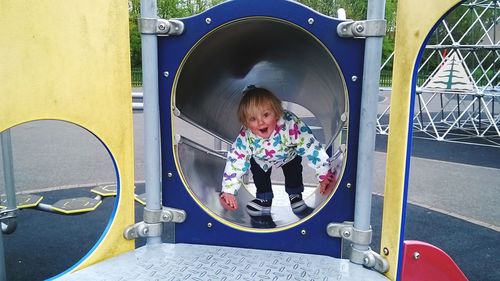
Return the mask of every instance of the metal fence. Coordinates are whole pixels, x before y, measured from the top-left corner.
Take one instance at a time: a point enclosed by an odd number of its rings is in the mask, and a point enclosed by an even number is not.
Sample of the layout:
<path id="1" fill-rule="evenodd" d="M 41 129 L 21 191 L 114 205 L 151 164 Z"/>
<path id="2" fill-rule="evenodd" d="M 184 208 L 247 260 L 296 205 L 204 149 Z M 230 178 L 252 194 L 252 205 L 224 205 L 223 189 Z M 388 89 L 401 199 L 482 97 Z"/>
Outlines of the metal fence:
<path id="1" fill-rule="evenodd" d="M 142 69 L 138 68 L 132 68 L 131 73 L 132 83 L 132 87 L 142 87 Z"/>

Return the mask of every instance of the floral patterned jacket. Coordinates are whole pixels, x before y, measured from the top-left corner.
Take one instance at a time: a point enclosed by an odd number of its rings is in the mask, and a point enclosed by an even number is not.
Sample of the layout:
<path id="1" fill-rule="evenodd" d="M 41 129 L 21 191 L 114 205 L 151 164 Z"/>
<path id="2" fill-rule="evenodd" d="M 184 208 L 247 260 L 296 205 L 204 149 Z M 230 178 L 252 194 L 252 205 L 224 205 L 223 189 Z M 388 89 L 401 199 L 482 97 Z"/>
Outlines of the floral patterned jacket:
<path id="1" fill-rule="evenodd" d="M 248 172 L 250 168 L 250 160 L 252 156 L 257 163 L 265 172 L 272 167 L 281 167 L 298 155 L 308 160 L 308 165 L 316 171 L 316 176 L 320 182 L 325 178 L 328 173 L 330 166 L 328 160 L 329 157 L 323 147 L 316 139 L 307 125 L 295 115 L 289 111 L 285 111 L 283 115 L 278 121 L 275 130 L 268 139 L 264 139 L 255 135 L 248 128 L 242 128 L 238 136 L 228 152 L 222 183 L 222 192 L 233 194 L 238 190 L 241 185 L 241 177 Z"/>

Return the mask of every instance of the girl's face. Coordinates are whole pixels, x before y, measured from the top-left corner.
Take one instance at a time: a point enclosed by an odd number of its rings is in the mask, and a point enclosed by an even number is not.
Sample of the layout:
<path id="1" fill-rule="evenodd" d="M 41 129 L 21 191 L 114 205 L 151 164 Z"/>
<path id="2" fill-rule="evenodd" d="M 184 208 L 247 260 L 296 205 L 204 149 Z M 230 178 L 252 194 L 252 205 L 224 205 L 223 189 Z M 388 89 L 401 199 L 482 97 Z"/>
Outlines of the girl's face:
<path id="1" fill-rule="evenodd" d="M 256 135 L 262 138 L 266 139 L 270 137 L 275 129 L 277 124 L 278 118 L 275 113 L 270 103 L 266 103 L 257 107 L 248 114 L 246 118 L 246 127 L 252 131 Z"/>

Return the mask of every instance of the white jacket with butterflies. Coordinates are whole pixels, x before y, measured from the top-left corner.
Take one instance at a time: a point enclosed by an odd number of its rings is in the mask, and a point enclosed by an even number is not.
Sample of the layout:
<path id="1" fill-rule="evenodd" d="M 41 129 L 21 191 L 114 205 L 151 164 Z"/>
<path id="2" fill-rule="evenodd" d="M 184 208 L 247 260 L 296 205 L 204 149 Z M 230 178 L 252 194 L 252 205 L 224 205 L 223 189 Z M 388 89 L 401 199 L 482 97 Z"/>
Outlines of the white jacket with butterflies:
<path id="1" fill-rule="evenodd" d="M 222 183 L 222 192 L 233 194 L 238 190 L 241 185 L 242 176 L 248 172 L 250 168 L 250 159 L 253 157 L 256 162 L 264 171 L 268 171 L 272 167 L 280 167 L 287 163 L 298 155 L 306 159 L 309 166 L 315 170 L 318 181 L 322 181 L 328 173 L 330 167 L 328 159 L 329 157 L 322 145 L 316 139 L 313 135 L 311 129 L 299 118 L 294 114 L 285 110 L 283 115 L 278 121 L 275 130 L 268 139 L 261 138 L 254 134 L 248 129 L 243 127 L 228 153 Z"/>

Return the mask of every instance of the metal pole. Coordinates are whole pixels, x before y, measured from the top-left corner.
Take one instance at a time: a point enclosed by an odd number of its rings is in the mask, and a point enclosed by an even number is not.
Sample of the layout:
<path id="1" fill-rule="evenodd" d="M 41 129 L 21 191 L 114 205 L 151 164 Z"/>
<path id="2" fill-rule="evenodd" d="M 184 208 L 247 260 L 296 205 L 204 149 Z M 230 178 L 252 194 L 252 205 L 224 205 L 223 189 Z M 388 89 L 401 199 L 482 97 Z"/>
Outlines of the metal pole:
<path id="1" fill-rule="evenodd" d="M 3 170 L 4 174 L 5 189 L 7 200 L 7 210 L 15 210 L 16 206 L 15 190 L 12 158 L 12 151 L 10 130 L 8 129 L 0 133 L 0 143 L 2 151 Z M 3 236 L 3 230 L 0 234 L 0 280 L 6 280 L 6 273 L 5 254 Z"/>
<path id="2" fill-rule="evenodd" d="M 5 281 L 7 280 L 6 275 L 6 270 L 5 257 L 4 248 L 3 233 L 0 232 L 0 252 L 1 250 L 0 259 L 0 279 L 1 281 Z"/>
<path id="3" fill-rule="evenodd" d="M 147 34 L 141 33 L 142 57 L 143 85 L 144 130 L 145 168 L 146 207 L 150 211 L 161 210 L 160 163 L 160 144 L 159 111 L 158 83 L 157 44 L 157 39 L 156 34 Z M 140 0 L 141 19 L 157 19 L 157 4 L 156 0 Z M 147 244 L 156 244 L 161 243 L 161 237 L 148 237 Z"/>
<path id="4" fill-rule="evenodd" d="M 362 231 L 370 231 L 371 202 L 373 179 L 373 170 L 376 128 L 377 112 L 382 46 L 383 37 L 367 37 L 365 45 L 361 107 L 360 121 L 359 140 L 357 166 L 356 189 L 354 223 L 354 229 Z M 367 20 L 377 20 L 384 19 L 385 4 L 385 0 L 368 0 Z M 369 245 L 361 245 L 357 243 L 353 243 L 353 248 L 360 251 L 365 251 L 369 249 Z"/>
<path id="5" fill-rule="evenodd" d="M 11 141 L 11 137 L 10 130 L 8 129 L 0 133 L 1 137 L 2 156 L 3 162 L 4 177 L 5 189 L 7 200 L 7 209 L 12 210 L 16 209 L 16 201 L 15 186 L 13 164 L 12 148 Z"/>

